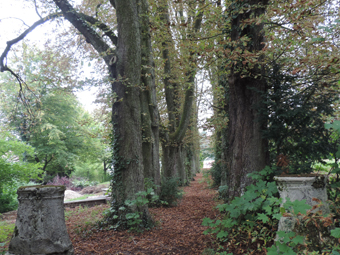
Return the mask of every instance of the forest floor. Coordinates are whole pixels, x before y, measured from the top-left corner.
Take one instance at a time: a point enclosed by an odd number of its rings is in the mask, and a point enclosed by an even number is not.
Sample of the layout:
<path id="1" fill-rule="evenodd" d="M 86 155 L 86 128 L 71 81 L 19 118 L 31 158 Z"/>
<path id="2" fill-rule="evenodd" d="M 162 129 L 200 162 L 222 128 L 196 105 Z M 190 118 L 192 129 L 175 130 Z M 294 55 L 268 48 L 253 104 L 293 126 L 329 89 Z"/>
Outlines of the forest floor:
<path id="1" fill-rule="evenodd" d="M 213 246 L 214 241 L 210 236 L 202 234 L 206 228 L 202 226 L 202 219 L 206 217 L 213 218 L 217 216 L 218 212 L 215 208 L 216 204 L 216 190 L 209 189 L 207 183 L 203 181 L 203 174 L 197 174 L 194 181 L 190 182 L 190 186 L 184 187 L 184 196 L 178 206 L 174 207 L 169 207 L 151 208 L 149 209 L 156 223 L 155 227 L 142 233 L 135 233 L 127 231 L 117 231 L 111 230 L 101 231 L 97 231 L 90 227 L 91 223 L 90 215 L 94 218 L 100 215 L 100 211 L 109 206 L 104 205 L 86 209 L 72 209 L 66 211 L 66 222 L 70 237 L 74 248 L 75 254 L 104 254 L 110 255 L 117 254 L 127 255 L 162 254 L 202 254 L 202 252 Z M 86 221 L 88 221 L 88 227 L 86 227 Z"/>

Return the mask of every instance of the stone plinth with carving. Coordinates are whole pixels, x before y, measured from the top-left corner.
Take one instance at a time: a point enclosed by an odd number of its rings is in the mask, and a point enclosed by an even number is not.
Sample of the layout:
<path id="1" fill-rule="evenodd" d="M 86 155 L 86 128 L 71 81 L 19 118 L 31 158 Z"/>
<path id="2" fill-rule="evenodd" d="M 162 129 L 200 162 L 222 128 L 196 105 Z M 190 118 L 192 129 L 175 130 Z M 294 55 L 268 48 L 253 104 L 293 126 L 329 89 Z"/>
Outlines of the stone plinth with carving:
<path id="1" fill-rule="evenodd" d="M 300 201 L 304 199 L 306 200 L 306 204 L 310 205 L 312 207 L 316 205 L 320 204 L 319 200 L 322 204 L 311 212 L 315 213 L 318 211 L 322 211 L 322 215 L 326 215 L 330 213 L 330 210 L 327 201 L 328 197 L 327 196 L 326 184 L 327 178 L 321 175 L 319 176 L 314 176 L 309 176 L 277 176 L 273 178 L 276 180 L 278 189 L 284 204 L 288 198 L 292 201 L 298 200 Z M 289 232 L 295 230 L 296 217 L 281 217 L 279 222 L 278 231 L 282 231 Z"/>
<path id="2" fill-rule="evenodd" d="M 27 186 L 25 187 L 21 187 L 17 190 L 19 203 L 15 228 L 9 247 L 8 254 L 11 255 L 45 255 L 49 254 L 66 255 L 74 255 L 73 247 L 66 229 L 63 200 L 64 196 L 65 186 Z"/>

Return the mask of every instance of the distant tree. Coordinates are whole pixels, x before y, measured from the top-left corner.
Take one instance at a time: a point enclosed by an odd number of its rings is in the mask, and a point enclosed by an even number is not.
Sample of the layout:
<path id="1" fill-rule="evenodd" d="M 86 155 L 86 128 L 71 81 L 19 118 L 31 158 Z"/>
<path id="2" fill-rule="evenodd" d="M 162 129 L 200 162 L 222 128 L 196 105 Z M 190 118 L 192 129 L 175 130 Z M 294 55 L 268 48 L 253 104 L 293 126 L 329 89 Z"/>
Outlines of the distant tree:
<path id="1" fill-rule="evenodd" d="M 22 141 L 27 143 L 35 148 L 35 154 L 26 160 L 33 160 L 41 164 L 42 169 L 45 174 L 52 177 L 57 174 L 62 175 L 69 175 L 74 168 L 75 161 L 83 154 L 88 151 L 95 153 L 95 148 L 90 142 L 91 135 L 87 125 L 84 125 L 85 119 L 76 97 L 72 93 L 72 89 L 76 82 L 67 77 L 71 76 L 72 68 L 65 70 L 64 67 L 70 64 L 69 60 L 60 54 L 49 51 L 40 51 L 36 49 L 31 49 L 24 45 L 22 57 L 16 57 L 8 62 L 20 63 L 17 68 L 25 68 L 24 77 L 26 81 L 21 87 L 17 88 L 15 77 L 4 73 L 0 78 L 1 80 L 0 90 L 2 95 L 6 100 L 0 102 L 1 112 L 20 137 Z M 52 64 L 55 69 L 50 69 Z"/>
<path id="2" fill-rule="evenodd" d="M 14 189 L 18 183 L 28 182 L 31 178 L 34 179 L 38 178 L 38 175 L 42 172 L 40 164 L 27 162 L 26 158 L 30 156 L 34 156 L 34 148 L 30 146 L 23 142 L 17 140 L 15 136 L 14 136 L 8 132 L 0 132 L 0 179 L 1 179 L 0 186 L 0 213 L 15 209 L 15 205 L 16 201 L 14 200 L 15 194 L 13 194 L 16 190 Z"/>

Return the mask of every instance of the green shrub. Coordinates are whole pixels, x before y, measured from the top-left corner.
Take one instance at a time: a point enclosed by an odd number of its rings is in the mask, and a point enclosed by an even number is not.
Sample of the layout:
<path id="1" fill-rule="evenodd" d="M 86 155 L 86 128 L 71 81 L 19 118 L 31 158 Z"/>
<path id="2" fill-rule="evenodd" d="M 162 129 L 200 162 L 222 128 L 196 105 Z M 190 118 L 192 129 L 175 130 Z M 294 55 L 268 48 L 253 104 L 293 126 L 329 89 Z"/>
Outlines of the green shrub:
<path id="1" fill-rule="evenodd" d="M 228 243 L 228 247 L 238 246 L 251 247 L 252 243 L 262 244 L 261 246 L 267 247 L 268 255 L 289 254 L 319 254 L 318 252 L 325 254 L 339 254 L 336 250 L 340 248 L 335 245 L 336 241 L 335 238 L 340 238 L 340 229 L 336 228 L 330 231 L 328 230 L 336 227 L 329 216 L 328 217 L 307 211 L 312 207 L 307 205 L 305 200 L 299 201 L 298 200 L 292 201 L 288 200 L 280 207 L 282 199 L 278 197 L 278 190 L 275 182 L 269 181 L 275 169 L 268 167 L 258 173 L 249 174 L 256 182 L 246 188 L 246 191 L 243 196 L 234 198 L 229 204 L 223 204 L 216 206 L 221 213 L 221 217 L 215 220 L 207 218 L 203 219 L 203 225 L 209 227 L 204 233 L 206 234 L 211 233 L 221 243 Z M 278 222 L 283 215 L 297 219 L 297 233 L 293 232 L 286 233 L 282 231 L 276 232 Z M 298 234 L 306 228 L 312 230 L 307 239 Z M 274 241 L 277 233 L 280 241 Z M 323 233 L 322 237 L 317 233 Z M 254 252 L 249 249 L 249 253 Z M 301 212 L 302 216 L 298 217 Z M 321 239 L 324 238 L 327 242 Z"/>
<path id="2" fill-rule="evenodd" d="M 10 211 L 16 210 L 18 206 L 18 203 L 15 195 L 13 194 L 7 193 L 3 193 L 0 189 L 0 213 L 4 213 Z"/>
<path id="3" fill-rule="evenodd" d="M 179 186 L 179 178 L 175 177 L 169 178 L 162 177 L 161 191 L 160 196 L 159 195 L 160 200 L 165 202 L 169 206 L 176 206 L 183 196 L 183 193 Z"/>
<path id="4" fill-rule="evenodd" d="M 213 180 L 213 187 L 217 187 L 221 184 L 222 174 L 221 164 L 217 162 L 214 162 L 210 170 L 209 171 Z"/>
<path id="5" fill-rule="evenodd" d="M 78 178 L 90 180 L 89 181 L 103 182 L 101 181 L 105 180 L 106 182 L 107 177 L 104 173 L 102 165 L 98 163 L 84 162 L 78 162 L 75 166 L 75 170 L 73 171 L 71 176 L 76 179 Z"/>
<path id="6" fill-rule="evenodd" d="M 5 254 L 5 250 L 2 249 L 3 245 L 4 247 L 8 241 L 9 241 L 12 234 L 14 230 L 15 224 L 9 224 L 5 222 L 0 222 L 0 254 Z"/>
<path id="7" fill-rule="evenodd" d="M 73 179 L 72 182 L 73 186 L 77 188 L 82 188 L 90 186 L 95 186 L 99 183 L 96 181 L 89 181 L 88 179 L 82 178 L 76 178 L 78 179 Z"/>

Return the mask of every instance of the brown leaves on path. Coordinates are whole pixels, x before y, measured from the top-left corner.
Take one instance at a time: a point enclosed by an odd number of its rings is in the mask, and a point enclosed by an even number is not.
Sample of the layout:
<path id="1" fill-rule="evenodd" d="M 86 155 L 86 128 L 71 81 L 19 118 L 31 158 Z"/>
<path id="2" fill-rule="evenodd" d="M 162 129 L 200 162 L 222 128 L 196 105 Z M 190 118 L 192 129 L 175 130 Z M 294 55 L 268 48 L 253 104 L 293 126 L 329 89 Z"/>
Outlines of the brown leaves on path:
<path id="1" fill-rule="evenodd" d="M 210 248 L 214 241 L 208 235 L 204 235 L 203 231 L 207 228 L 202 226 L 202 219 L 206 217 L 215 218 L 218 211 L 214 209 L 216 205 L 214 198 L 217 192 L 207 188 L 206 182 L 202 182 L 202 174 L 197 174 L 194 181 L 192 181 L 188 187 L 184 187 L 184 195 L 182 201 L 177 207 L 165 208 L 149 208 L 150 212 L 153 216 L 158 225 L 152 229 L 139 234 L 126 231 L 116 231 L 112 230 L 106 231 L 97 231 L 93 229 L 84 227 L 85 222 L 83 218 L 96 214 L 96 210 L 103 210 L 106 206 L 100 206 L 87 209 L 80 213 L 68 217 L 67 226 L 74 248 L 75 254 L 79 255 L 92 254 L 105 254 L 109 255 L 118 254 L 126 255 L 163 254 L 201 254 L 206 248 Z"/>

